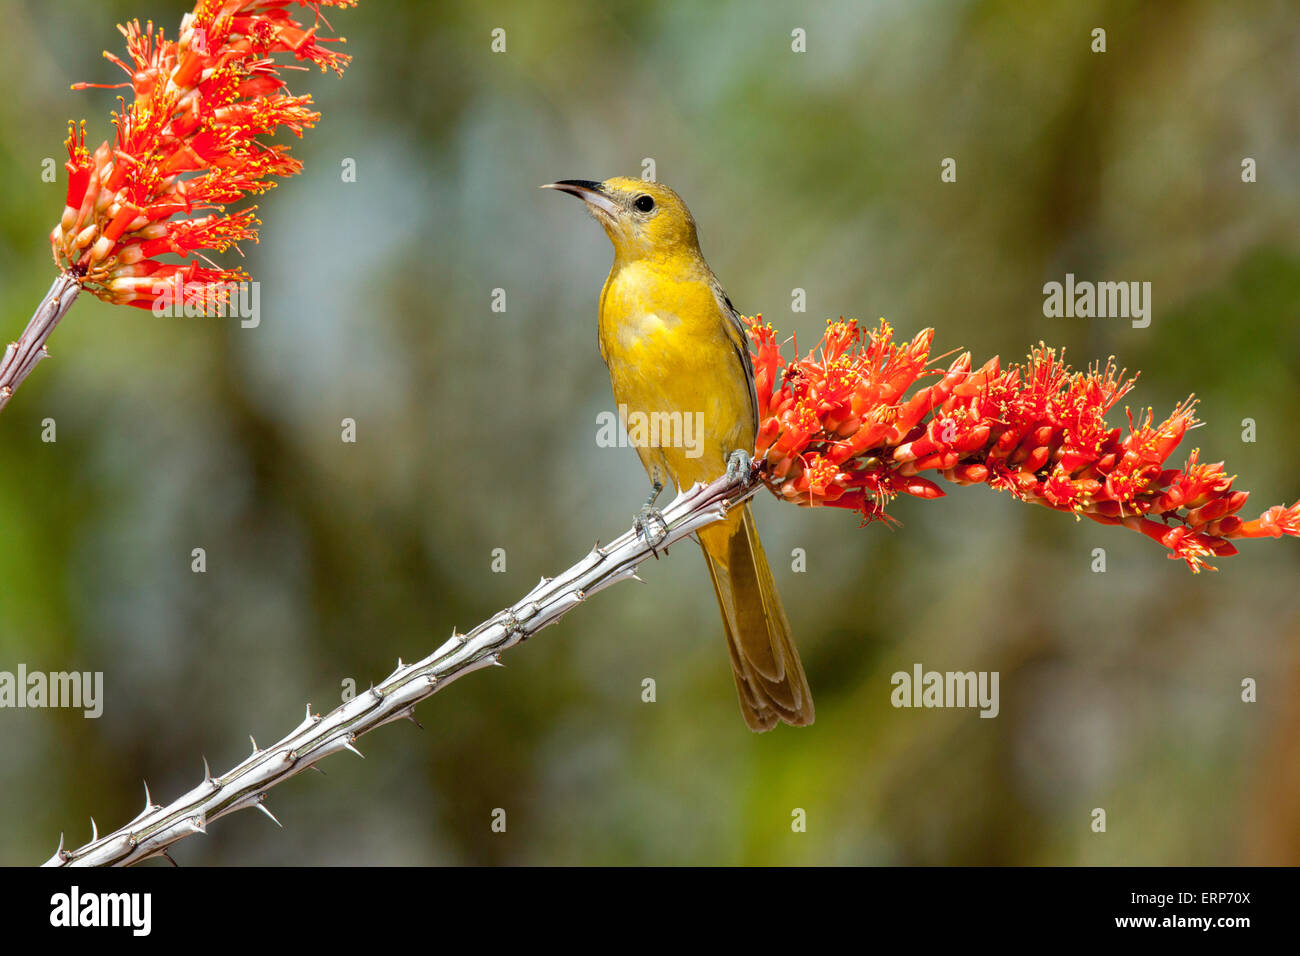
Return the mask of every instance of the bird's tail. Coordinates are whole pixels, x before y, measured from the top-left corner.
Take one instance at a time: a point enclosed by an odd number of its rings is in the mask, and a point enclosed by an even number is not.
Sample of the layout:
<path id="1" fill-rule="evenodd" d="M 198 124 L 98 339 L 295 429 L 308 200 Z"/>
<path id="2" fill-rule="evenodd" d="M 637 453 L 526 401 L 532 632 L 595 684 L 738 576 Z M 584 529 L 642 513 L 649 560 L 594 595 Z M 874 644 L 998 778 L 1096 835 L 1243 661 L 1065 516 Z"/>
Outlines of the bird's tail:
<path id="1" fill-rule="evenodd" d="M 742 713 L 748 726 L 756 732 L 770 730 L 779 720 L 799 727 L 814 722 L 814 708 L 807 680 L 790 634 L 789 624 L 758 536 L 750 505 L 746 503 L 737 518 L 704 528 L 698 532 L 721 611 Z"/>

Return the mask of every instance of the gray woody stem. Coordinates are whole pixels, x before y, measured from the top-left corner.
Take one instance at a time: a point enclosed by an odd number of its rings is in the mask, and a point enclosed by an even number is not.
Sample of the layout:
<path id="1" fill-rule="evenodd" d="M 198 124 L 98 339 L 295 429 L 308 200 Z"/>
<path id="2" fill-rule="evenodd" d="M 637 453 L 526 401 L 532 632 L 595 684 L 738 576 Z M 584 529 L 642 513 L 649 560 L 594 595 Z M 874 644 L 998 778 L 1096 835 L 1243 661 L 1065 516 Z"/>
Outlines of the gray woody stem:
<path id="1" fill-rule="evenodd" d="M 208 824 L 223 815 L 256 806 L 278 823 L 263 804 L 268 790 L 339 750 L 355 750 L 356 738 L 395 719 L 413 719 L 414 706 L 465 673 L 498 663 L 501 654 L 567 614 L 599 589 L 635 577 L 640 563 L 725 516 L 726 511 L 752 496 L 762 484 L 757 481 L 747 487 L 740 477 L 720 478 L 708 485 L 696 485 L 680 493 L 662 512 L 668 531 L 652 548 L 643 537 L 630 530 L 604 548 L 598 545 L 573 566 L 552 579 L 544 578 L 522 599 L 464 635 L 455 633 L 431 655 L 413 664 L 399 665 L 386 679 L 321 717 L 308 710 L 302 723 L 281 740 L 263 749 L 254 744 L 252 753 L 227 773 L 213 777 L 204 760 L 204 781 L 165 807 L 153 804 L 146 784 L 146 805 L 140 814 L 125 826 L 101 837 L 95 831 L 89 844 L 68 852 L 62 844 L 45 865 L 126 865 L 166 853 L 168 847 L 193 833 L 204 833 Z"/>
<path id="2" fill-rule="evenodd" d="M 19 339 L 8 346 L 0 363 L 0 411 L 4 408 L 12 395 L 38 362 L 47 355 L 46 343 L 51 333 L 72 305 L 80 291 L 77 279 L 68 273 L 62 273 L 56 278 Z"/>

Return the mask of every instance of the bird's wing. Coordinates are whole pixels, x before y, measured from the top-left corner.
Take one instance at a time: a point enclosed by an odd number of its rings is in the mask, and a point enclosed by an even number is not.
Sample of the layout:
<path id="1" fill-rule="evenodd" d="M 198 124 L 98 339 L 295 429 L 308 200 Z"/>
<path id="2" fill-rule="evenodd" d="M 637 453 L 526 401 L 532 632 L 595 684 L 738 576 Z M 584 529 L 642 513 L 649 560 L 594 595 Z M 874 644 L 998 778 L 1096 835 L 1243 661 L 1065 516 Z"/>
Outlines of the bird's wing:
<path id="1" fill-rule="evenodd" d="M 758 408 L 753 364 L 749 346 L 749 338 L 739 314 L 715 275 L 710 274 L 710 287 L 724 316 L 726 332 L 744 372 L 748 388 L 749 407 L 753 433 L 757 435 L 758 423 Z M 752 448 L 745 451 L 752 452 Z"/>

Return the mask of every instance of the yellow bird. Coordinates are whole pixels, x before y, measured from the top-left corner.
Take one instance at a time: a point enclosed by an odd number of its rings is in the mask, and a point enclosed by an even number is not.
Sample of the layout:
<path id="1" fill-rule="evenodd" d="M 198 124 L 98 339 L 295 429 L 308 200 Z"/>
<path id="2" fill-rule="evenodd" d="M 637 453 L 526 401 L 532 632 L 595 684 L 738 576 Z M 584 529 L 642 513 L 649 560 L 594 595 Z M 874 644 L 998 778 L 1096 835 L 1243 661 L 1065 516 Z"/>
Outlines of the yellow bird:
<path id="1" fill-rule="evenodd" d="M 637 518 L 637 526 L 653 543 L 654 525 L 663 519 L 652 505 L 669 479 L 679 489 L 748 467 L 758 425 L 754 376 L 747 337 L 734 307 L 700 252 L 695 222 L 683 201 L 672 189 L 658 183 L 616 176 L 603 182 L 568 180 L 547 185 L 581 198 L 613 243 L 615 255 L 599 304 L 599 342 L 617 401 L 630 421 L 700 423 L 702 435 L 636 442 L 636 450 L 652 482 L 652 494 Z M 781 721 L 797 726 L 814 722 L 813 700 L 748 503 L 698 534 L 721 611 L 742 713 L 752 731 L 766 731 Z"/>

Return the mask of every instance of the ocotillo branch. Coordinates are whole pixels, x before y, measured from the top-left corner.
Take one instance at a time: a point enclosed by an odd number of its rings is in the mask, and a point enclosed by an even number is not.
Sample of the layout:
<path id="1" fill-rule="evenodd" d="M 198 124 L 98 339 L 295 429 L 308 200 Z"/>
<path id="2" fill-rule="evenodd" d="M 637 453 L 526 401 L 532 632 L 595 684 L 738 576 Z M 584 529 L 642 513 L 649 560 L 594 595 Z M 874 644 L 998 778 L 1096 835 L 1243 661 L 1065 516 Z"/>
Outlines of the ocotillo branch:
<path id="1" fill-rule="evenodd" d="M 126 825 L 102 836 L 93 831 L 91 842 L 72 850 L 65 849 L 63 838 L 47 866 L 129 865 L 161 854 L 184 837 L 203 832 L 212 821 L 238 810 L 256 806 L 278 823 L 264 804 L 269 790 L 339 750 L 357 751 L 356 739 L 382 725 L 401 718 L 412 719 L 415 706 L 461 676 L 499 662 L 500 655 L 566 615 L 593 594 L 616 582 L 635 578 L 640 563 L 725 516 L 727 510 L 750 498 L 761 485 L 758 481 L 746 486 L 742 477 L 723 477 L 706 486 L 698 484 L 680 493 L 662 512 L 667 530 L 661 539 L 651 542 L 631 529 L 606 546 L 597 545 L 575 564 L 552 579 L 543 577 L 525 597 L 463 635 L 455 632 L 436 651 L 416 663 L 399 665 L 386 679 L 322 716 L 312 714 L 309 705 L 304 720 L 281 740 L 262 749 L 254 741 L 252 754 L 224 774 L 213 775 L 204 760 L 204 779 L 196 787 L 165 806 L 153 804 L 147 788 L 145 809 Z"/>

